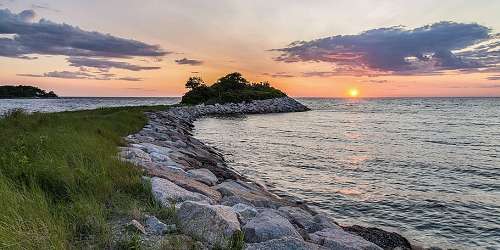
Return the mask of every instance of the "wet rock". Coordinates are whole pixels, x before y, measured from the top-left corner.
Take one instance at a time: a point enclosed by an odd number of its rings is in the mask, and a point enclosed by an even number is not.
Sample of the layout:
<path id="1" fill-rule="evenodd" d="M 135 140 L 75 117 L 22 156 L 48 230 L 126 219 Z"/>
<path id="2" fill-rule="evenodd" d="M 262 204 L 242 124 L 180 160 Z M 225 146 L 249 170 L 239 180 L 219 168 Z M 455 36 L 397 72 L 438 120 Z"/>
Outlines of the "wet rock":
<path id="1" fill-rule="evenodd" d="M 237 214 L 239 219 L 242 224 L 246 224 L 249 220 L 256 216 L 258 212 L 257 211 L 253 206 L 245 204 L 239 203 L 233 206 L 232 205 L 233 212 L 234 210 Z"/>
<path id="2" fill-rule="evenodd" d="M 210 170 L 206 169 L 192 169 L 187 172 L 187 175 L 192 178 L 196 180 L 206 184 L 210 186 L 217 184 L 218 180 L 217 178 Z"/>
<path id="3" fill-rule="evenodd" d="M 280 215 L 274 210 L 269 209 L 261 212 L 255 217 L 245 224 L 243 230 L 245 237 L 245 241 L 251 243 L 257 243 L 289 236 L 301 239 L 301 235 L 297 232 L 292 224 L 285 218 Z"/>
<path id="4" fill-rule="evenodd" d="M 275 239 L 259 243 L 247 244 L 245 250 L 270 250 L 268 249 L 277 250 L 314 250 L 327 249 L 323 247 L 312 243 L 306 242 L 302 239 L 291 237 L 284 237 L 279 239 Z"/>
<path id="5" fill-rule="evenodd" d="M 177 213 L 178 220 L 180 221 L 181 230 L 185 233 L 212 245 L 224 245 L 227 238 L 230 238 L 235 232 L 240 230 L 240 225 L 236 214 L 230 207 L 219 205 L 212 205 L 196 202 L 186 201 L 180 206 Z"/>
<path id="6" fill-rule="evenodd" d="M 351 234 L 339 228 L 327 228 L 309 235 L 310 237 L 310 241 L 314 243 L 325 247 L 329 249 L 342 250 L 381 250 L 381 248 L 373 243 L 366 240 L 359 236 Z"/>
<path id="7" fill-rule="evenodd" d="M 391 250 L 397 248 L 401 250 L 408 250 L 412 249 L 410 242 L 405 238 L 397 233 L 384 231 L 384 230 L 376 228 L 368 228 L 356 225 L 343 228 L 346 231 L 360 236 L 366 240 L 374 243 L 384 249 L 389 249 Z"/>
<path id="8" fill-rule="evenodd" d="M 340 226 L 330 217 L 324 213 L 320 212 L 321 213 L 316 214 L 313 219 L 314 219 L 314 228 L 313 228 L 308 232 L 314 232 L 329 228 L 340 228 Z"/>
<path id="9" fill-rule="evenodd" d="M 171 233 L 176 231 L 176 225 L 168 225 L 164 223 L 159 220 L 154 216 L 151 216 L 147 217 L 145 225 L 146 225 L 147 230 L 153 234 L 158 235 L 164 235 L 168 233 Z"/>
<path id="10" fill-rule="evenodd" d="M 151 182 L 153 197 L 159 202 L 163 205 L 168 207 L 173 204 L 180 203 L 186 201 L 198 201 L 212 204 L 215 202 L 208 197 L 201 194 L 192 192 L 182 188 L 172 182 L 168 180 L 156 177 L 151 178 Z"/>
<path id="11" fill-rule="evenodd" d="M 132 220 L 128 225 L 127 228 L 132 231 L 144 234 L 146 234 L 146 231 L 144 227 L 141 223 L 136 220 Z"/>

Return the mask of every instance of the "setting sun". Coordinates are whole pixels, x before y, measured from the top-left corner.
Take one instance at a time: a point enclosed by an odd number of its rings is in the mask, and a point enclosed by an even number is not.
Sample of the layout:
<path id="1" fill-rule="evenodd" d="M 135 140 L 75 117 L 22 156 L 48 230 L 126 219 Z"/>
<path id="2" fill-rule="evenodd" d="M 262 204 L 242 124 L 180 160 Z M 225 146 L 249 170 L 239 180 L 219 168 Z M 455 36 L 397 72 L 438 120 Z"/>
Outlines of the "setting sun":
<path id="1" fill-rule="evenodd" d="M 351 89 L 350 88 L 348 93 L 350 97 L 358 97 L 359 93 L 358 89 L 354 88 Z"/>

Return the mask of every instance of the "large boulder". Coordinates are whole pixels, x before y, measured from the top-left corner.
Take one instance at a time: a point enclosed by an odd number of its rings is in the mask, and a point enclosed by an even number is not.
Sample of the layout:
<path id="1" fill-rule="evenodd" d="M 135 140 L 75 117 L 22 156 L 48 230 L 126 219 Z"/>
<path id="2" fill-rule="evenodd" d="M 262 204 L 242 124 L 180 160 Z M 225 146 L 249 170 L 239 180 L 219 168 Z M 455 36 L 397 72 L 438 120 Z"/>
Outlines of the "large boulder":
<path id="1" fill-rule="evenodd" d="M 289 236 L 297 238 L 302 239 L 301 235 L 297 232 L 293 225 L 285 218 L 280 215 L 275 210 L 267 209 L 261 212 L 255 217 L 245 224 L 243 230 L 245 237 L 245 241 L 251 243 L 257 243 Z"/>
<path id="2" fill-rule="evenodd" d="M 138 148 L 130 147 L 121 147 L 120 150 L 119 156 L 124 160 L 132 163 L 135 165 L 140 165 L 151 162 L 152 160 L 149 154 Z"/>
<path id="3" fill-rule="evenodd" d="M 230 207 L 219 205 L 211 205 L 197 202 L 185 201 L 179 208 L 177 212 L 177 217 L 179 221 L 182 232 L 196 238 L 208 243 L 213 246 L 217 245 L 222 246 L 226 245 L 226 241 L 232 237 L 234 233 L 240 230 L 240 225 L 236 214 Z"/>
<path id="4" fill-rule="evenodd" d="M 306 232 L 311 233 L 317 231 L 319 227 L 315 221 L 313 215 L 312 215 L 308 212 L 298 207 L 287 206 L 283 206 L 278 209 L 278 212 L 299 228 L 306 230 Z"/>
<path id="5" fill-rule="evenodd" d="M 218 180 L 217 178 L 210 170 L 206 169 L 192 169 L 187 172 L 187 175 L 192 178 L 196 180 L 206 184 L 210 186 L 217 184 Z"/>
<path id="6" fill-rule="evenodd" d="M 367 241 L 361 237 L 356 235 L 351 234 L 339 228 L 328 228 L 309 235 L 310 241 L 316 244 L 321 245 L 329 249 L 340 250 L 381 250 L 383 249 L 371 242 Z"/>
<path id="7" fill-rule="evenodd" d="M 238 203 L 250 204 L 256 207 L 260 207 L 277 208 L 277 203 L 273 202 L 272 198 L 267 195 L 263 192 L 259 192 L 255 190 L 250 189 L 235 181 L 230 180 L 222 183 L 216 186 L 216 188 L 223 196 L 223 201 L 228 205 L 232 206 Z"/>
<path id="8" fill-rule="evenodd" d="M 370 228 L 354 225 L 355 226 L 344 227 L 344 230 L 362 237 L 366 240 L 374 243 L 384 249 L 391 250 L 396 248 L 402 250 L 408 250 L 412 249 L 410 242 L 405 238 L 397 233 L 384 231 L 384 230 L 376 228 Z"/>
<path id="9" fill-rule="evenodd" d="M 221 201 L 222 195 L 218 191 L 209 186 L 205 184 L 195 180 L 188 177 L 184 174 L 174 170 L 166 169 L 149 168 L 147 171 L 149 175 L 158 177 L 166 179 L 187 190 L 193 192 L 199 193 L 204 195 L 217 202 Z"/>
<path id="10" fill-rule="evenodd" d="M 167 207 L 171 206 L 173 204 L 177 204 L 186 201 L 197 201 L 206 203 L 211 204 L 216 203 L 206 196 L 198 193 L 192 192 L 182 188 L 168 180 L 156 177 L 151 178 L 152 193 L 154 198 L 163 205 Z"/>
<path id="11" fill-rule="evenodd" d="M 327 249 L 320 246 L 312 243 L 306 242 L 301 239 L 293 237 L 284 237 L 279 239 L 275 239 L 259 243 L 247 244 L 245 250 L 267 250 L 271 249 L 274 250 L 314 250 Z"/>
<path id="12" fill-rule="evenodd" d="M 253 206 L 241 203 L 235 204 L 237 205 L 232 206 L 233 212 L 234 210 L 237 214 L 239 219 L 242 224 L 246 224 L 249 220 L 253 218 L 258 214 L 257 210 Z"/>

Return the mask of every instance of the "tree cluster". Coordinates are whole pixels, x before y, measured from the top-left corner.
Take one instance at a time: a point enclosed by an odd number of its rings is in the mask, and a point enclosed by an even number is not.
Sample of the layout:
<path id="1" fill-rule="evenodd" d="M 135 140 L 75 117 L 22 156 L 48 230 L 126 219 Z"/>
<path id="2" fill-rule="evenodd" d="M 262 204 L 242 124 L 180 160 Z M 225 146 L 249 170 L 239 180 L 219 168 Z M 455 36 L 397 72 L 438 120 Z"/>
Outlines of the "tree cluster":
<path id="1" fill-rule="evenodd" d="M 181 103 L 186 104 L 194 105 L 203 103 L 207 104 L 224 103 L 237 103 L 255 100 L 269 99 L 286 96 L 286 94 L 279 90 L 270 86 L 269 82 L 251 83 L 238 72 L 234 72 L 219 79 L 210 86 L 207 86 L 200 77 L 190 77 L 185 85 L 189 90 L 182 98 Z"/>
<path id="2" fill-rule="evenodd" d="M 59 97 L 52 91 L 48 92 L 37 87 L 29 86 L 18 85 L 18 86 L 7 85 L 5 86 L 0 86 L 0 98 L 55 98 Z"/>

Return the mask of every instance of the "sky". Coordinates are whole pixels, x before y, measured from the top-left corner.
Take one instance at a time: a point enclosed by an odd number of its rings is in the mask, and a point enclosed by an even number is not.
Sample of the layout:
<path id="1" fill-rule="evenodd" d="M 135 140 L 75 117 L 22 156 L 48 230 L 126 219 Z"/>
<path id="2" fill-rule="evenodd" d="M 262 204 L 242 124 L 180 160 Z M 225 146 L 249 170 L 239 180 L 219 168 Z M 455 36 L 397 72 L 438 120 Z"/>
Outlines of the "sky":
<path id="1" fill-rule="evenodd" d="M 0 0 L 0 85 L 25 84 L 52 90 L 62 96 L 181 96 L 186 90 L 183 85 L 190 76 L 200 76 L 209 84 L 228 73 L 240 72 L 251 82 L 267 81 L 292 96 L 309 97 L 345 97 L 356 88 L 362 97 L 465 96 L 500 96 L 500 1 L 491 0 L 415 1 L 367 1 L 355 0 L 341 1 L 255 0 L 251 1 L 235 0 L 208 1 L 146 0 L 46 0 L 42 1 Z"/>

